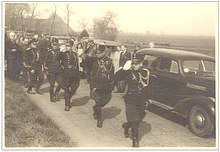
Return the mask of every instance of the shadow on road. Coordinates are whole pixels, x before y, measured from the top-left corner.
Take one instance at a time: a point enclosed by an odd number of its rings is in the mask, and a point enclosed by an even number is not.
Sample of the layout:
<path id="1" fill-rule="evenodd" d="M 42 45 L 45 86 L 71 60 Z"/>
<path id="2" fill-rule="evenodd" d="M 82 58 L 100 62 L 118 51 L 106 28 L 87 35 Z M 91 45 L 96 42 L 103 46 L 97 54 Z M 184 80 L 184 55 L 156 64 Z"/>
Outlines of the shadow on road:
<path id="1" fill-rule="evenodd" d="M 44 93 L 48 93 L 49 91 L 49 87 L 44 88 L 40 89 L 41 92 Z"/>
<path id="2" fill-rule="evenodd" d="M 121 109 L 119 109 L 116 107 L 111 107 L 107 108 L 103 108 L 102 111 L 102 116 L 103 120 L 107 119 L 111 119 L 114 118 L 121 113 Z"/>
<path id="3" fill-rule="evenodd" d="M 147 110 L 148 110 L 164 118 L 174 122 L 180 125 L 185 127 L 187 124 L 187 120 L 169 111 L 153 105 L 149 106 Z"/>
<path id="4" fill-rule="evenodd" d="M 151 132 L 152 127 L 150 126 L 152 125 L 145 122 L 141 122 L 140 126 L 139 127 L 139 140 L 141 140 L 143 136 Z"/>
<path id="5" fill-rule="evenodd" d="M 152 127 L 150 126 L 152 125 L 142 121 L 139 126 L 139 130 L 138 128 L 139 132 L 139 135 L 138 133 L 139 137 L 139 142 L 141 140 L 143 136 L 151 132 Z M 130 127 L 129 132 L 129 138 L 132 139 L 132 130 Z"/>
<path id="6" fill-rule="evenodd" d="M 152 112 L 164 118 L 180 125 L 184 127 L 186 127 L 188 124 L 187 119 L 184 118 L 180 116 L 169 111 L 162 108 L 158 107 L 154 105 L 150 105 L 147 109 L 147 110 Z M 211 138 L 215 138 L 215 132 L 213 132 L 213 135 L 212 133 Z"/>
<path id="7" fill-rule="evenodd" d="M 74 106 L 82 106 L 86 104 L 87 104 L 90 99 L 89 96 L 85 96 L 80 98 L 73 99 L 71 103 L 71 107 Z M 74 96 L 72 97 L 74 98 Z"/>

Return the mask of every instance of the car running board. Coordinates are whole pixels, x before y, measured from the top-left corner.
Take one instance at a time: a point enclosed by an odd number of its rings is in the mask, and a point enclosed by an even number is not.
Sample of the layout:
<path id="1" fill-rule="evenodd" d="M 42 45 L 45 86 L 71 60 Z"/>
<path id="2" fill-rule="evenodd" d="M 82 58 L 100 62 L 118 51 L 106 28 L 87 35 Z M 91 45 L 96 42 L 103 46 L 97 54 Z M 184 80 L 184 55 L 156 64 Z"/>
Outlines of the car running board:
<path id="1" fill-rule="evenodd" d="M 173 112 L 174 108 L 170 106 L 164 104 L 156 101 L 154 100 L 149 100 L 149 103 L 157 106 L 162 108 Z"/>

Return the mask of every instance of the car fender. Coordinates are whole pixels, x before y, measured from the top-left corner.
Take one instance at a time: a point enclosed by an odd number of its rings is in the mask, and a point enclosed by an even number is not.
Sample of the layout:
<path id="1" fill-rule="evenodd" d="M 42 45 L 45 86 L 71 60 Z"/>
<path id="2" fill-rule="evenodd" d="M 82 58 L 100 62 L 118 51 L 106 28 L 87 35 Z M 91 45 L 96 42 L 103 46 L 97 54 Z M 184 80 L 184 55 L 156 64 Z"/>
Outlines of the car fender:
<path id="1" fill-rule="evenodd" d="M 189 114 L 192 107 L 195 106 L 200 106 L 206 109 L 210 115 L 213 120 L 215 117 L 215 105 L 214 98 L 208 97 L 190 97 L 185 99 L 184 99 L 177 104 L 174 108 L 173 111 L 178 113 L 182 115 L 182 116 L 187 118 Z"/>

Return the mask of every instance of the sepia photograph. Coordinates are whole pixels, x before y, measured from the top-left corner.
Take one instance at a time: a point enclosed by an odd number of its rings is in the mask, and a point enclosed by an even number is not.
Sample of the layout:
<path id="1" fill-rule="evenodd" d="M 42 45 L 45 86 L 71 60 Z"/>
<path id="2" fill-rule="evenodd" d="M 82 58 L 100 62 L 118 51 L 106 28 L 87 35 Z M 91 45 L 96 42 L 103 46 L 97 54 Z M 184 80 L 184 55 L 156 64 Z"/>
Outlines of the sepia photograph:
<path id="1" fill-rule="evenodd" d="M 82 149 L 91 150 L 97 149 L 108 150 L 193 150 L 219 150 L 219 114 L 218 92 L 218 53 L 219 1 L 138 1 L 81 1 L 73 2 L 44 1 L 12 2 L 3 1 L 1 5 L 2 53 L 2 114 L 2 150 L 37 150 L 41 149 L 48 150 L 78 150 Z"/>

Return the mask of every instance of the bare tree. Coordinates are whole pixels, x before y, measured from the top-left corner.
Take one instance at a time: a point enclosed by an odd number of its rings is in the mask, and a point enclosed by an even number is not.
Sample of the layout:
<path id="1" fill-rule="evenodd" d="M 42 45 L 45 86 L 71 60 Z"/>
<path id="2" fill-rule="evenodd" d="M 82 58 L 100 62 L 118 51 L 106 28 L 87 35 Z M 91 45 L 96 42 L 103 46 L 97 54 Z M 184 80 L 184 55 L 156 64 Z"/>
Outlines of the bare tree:
<path id="1" fill-rule="evenodd" d="M 36 9 L 38 5 L 38 3 L 34 3 L 30 4 L 30 18 L 32 19 L 38 16 L 37 14 L 36 16 Z"/>
<path id="2" fill-rule="evenodd" d="M 36 9 L 38 5 L 38 3 L 6 3 L 5 6 L 5 14 L 6 20 L 5 22 L 9 29 L 14 30 L 20 30 L 24 32 L 27 27 L 27 25 L 32 25 L 33 23 L 33 19 L 40 15 L 36 13 Z"/>
<path id="3" fill-rule="evenodd" d="M 94 27 L 93 25 L 94 35 L 95 37 L 108 40 L 115 40 L 117 38 L 118 30 L 114 20 L 117 15 L 113 12 L 109 10 L 108 10 L 102 18 L 98 18 L 94 19 Z"/>
<path id="4" fill-rule="evenodd" d="M 24 19 L 26 15 L 27 15 L 30 10 L 30 5 L 29 7 L 28 3 L 6 3 L 5 6 L 5 21 L 7 26 L 8 24 L 8 28 L 12 30 L 23 30 L 24 23 Z"/>
<path id="5" fill-rule="evenodd" d="M 53 29 L 56 16 L 57 7 L 55 3 L 54 4 L 54 10 L 52 14 L 52 18 L 50 27 L 50 31 L 49 35 L 51 36 Z"/>
<path id="6" fill-rule="evenodd" d="M 66 15 L 67 29 L 67 35 L 69 36 L 70 35 L 69 28 L 70 16 L 75 13 L 72 11 L 72 7 L 71 3 L 67 3 L 65 4 L 66 8 Z"/>
<path id="7" fill-rule="evenodd" d="M 84 18 L 79 21 L 79 25 L 80 25 L 82 30 L 86 30 L 88 25 L 88 22 L 85 21 L 85 18 Z"/>

